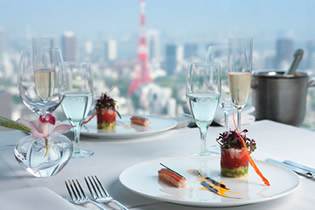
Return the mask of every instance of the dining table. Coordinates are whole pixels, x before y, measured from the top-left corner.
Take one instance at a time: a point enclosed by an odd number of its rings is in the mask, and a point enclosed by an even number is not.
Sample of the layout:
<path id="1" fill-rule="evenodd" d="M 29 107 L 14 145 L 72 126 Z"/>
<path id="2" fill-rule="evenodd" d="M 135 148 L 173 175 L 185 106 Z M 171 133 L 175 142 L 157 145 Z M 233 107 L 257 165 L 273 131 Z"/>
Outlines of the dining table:
<path id="1" fill-rule="evenodd" d="M 44 178 L 35 177 L 28 173 L 16 160 L 13 153 L 16 143 L 26 134 L 19 131 L 12 130 L 0 132 L 0 200 L 2 195 L 22 190 L 24 195 L 36 197 L 36 193 L 32 194 L 35 187 L 44 188 L 57 195 L 63 200 L 69 199 L 67 190 L 65 186 L 65 181 L 71 179 L 78 179 L 82 184 L 85 190 L 89 192 L 84 182 L 84 176 L 96 175 L 113 198 L 125 205 L 129 209 L 140 209 L 144 210 L 165 209 L 183 210 L 194 209 L 205 209 L 206 207 L 174 203 L 139 194 L 127 188 L 119 179 L 120 175 L 128 168 L 140 163 L 165 158 L 185 157 L 200 151 L 200 136 L 199 129 L 186 127 L 174 128 L 158 133 L 130 138 L 104 138 L 96 136 L 81 135 L 80 147 L 94 152 L 93 156 L 87 158 L 71 159 L 65 167 L 56 175 Z M 252 155 L 254 161 L 265 161 L 268 157 L 280 161 L 291 160 L 315 168 L 315 132 L 307 129 L 288 125 L 268 120 L 260 120 L 246 126 L 248 136 L 256 141 L 257 149 Z M 315 179 L 297 175 L 301 184 L 293 191 L 278 198 L 261 202 L 232 206 L 236 210 L 248 210 L 253 209 L 258 210 L 275 209 L 279 210 L 298 209 L 315 209 Z M 207 135 L 208 148 L 216 148 L 217 143 L 216 139 L 220 133 L 224 132 L 224 128 L 220 126 L 210 126 Z M 49 202 L 44 199 L 39 199 L 23 209 L 45 209 L 43 202 Z M 71 204 L 74 208 L 81 209 L 99 209 L 91 204 L 77 206 Z M 0 203 L 0 209 L 12 209 L 10 202 Z M 121 209 L 112 203 L 102 205 L 107 209 Z M 221 207 L 207 206 L 212 209 L 231 209 L 231 206 Z M 19 202 L 22 195 L 17 193 L 15 202 Z M 73 140 L 73 132 L 64 134 Z M 142 180 L 135 180 L 140 186 Z M 220 156 L 214 152 L 212 156 Z M 158 178 L 156 171 L 155 177 Z"/>

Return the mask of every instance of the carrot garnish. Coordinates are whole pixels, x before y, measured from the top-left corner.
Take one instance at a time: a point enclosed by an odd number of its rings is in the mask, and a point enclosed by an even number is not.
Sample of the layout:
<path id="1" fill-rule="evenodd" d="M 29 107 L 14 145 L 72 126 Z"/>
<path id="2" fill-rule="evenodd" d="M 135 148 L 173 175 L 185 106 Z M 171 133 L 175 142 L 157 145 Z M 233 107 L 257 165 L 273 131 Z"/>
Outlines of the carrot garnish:
<path id="1" fill-rule="evenodd" d="M 248 151 L 248 149 L 245 143 L 245 142 L 237 128 L 234 116 L 234 113 L 232 113 L 233 115 L 233 122 L 235 126 L 237 132 L 240 138 L 245 149 L 246 154 L 251 165 L 254 169 L 256 173 L 260 176 L 264 183 L 268 186 L 270 186 L 270 184 L 268 180 L 266 179 L 258 168 L 253 160 L 250 155 Z"/>
<path id="2" fill-rule="evenodd" d="M 96 111 L 88 120 L 84 121 L 83 125 L 84 124 L 87 124 L 89 122 L 95 117 L 96 113 Z"/>

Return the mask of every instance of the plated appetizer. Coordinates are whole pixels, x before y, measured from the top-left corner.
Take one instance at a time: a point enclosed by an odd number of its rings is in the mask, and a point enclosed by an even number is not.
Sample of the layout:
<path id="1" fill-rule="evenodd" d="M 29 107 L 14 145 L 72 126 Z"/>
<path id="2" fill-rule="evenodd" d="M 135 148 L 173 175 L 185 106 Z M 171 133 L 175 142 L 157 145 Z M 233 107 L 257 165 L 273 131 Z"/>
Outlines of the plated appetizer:
<path id="1" fill-rule="evenodd" d="M 168 184 L 178 188 L 184 188 L 186 185 L 186 178 L 177 172 L 160 163 L 164 168 L 163 168 L 158 171 L 158 175 L 159 179 L 167 183 Z"/>
<path id="2" fill-rule="evenodd" d="M 249 153 L 254 152 L 256 148 L 256 144 L 254 140 L 247 137 L 246 134 L 249 131 L 245 129 L 241 132 L 241 136 L 238 134 L 236 130 L 233 130 L 222 132 L 216 140 L 220 144 L 221 148 L 221 175 L 225 177 L 230 177 L 234 178 L 246 176 L 248 175 L 248 166 L 249 160 L 246 151 L 247 149 Z M 245 140 L 246 147 L 243 145 L 241 137 L 243 138 L 244 142 Z"/>
<path id="3" fill-rule="evenodd" d="M 116 109 L 116 101 L 108 95 L 105 93 L 101 95 L 101 97 L 96 101 L 95 110 L 96 108 L 97 122 L 97 128 L 99 129 L 108 130 L 112 130 L 116 128 L 116 112 L 120 118 L 120 116 L 119 112 Z"/>
<path id="4" fill-rule="evenodd" d="M 149 127 L 151 123 L 150 123 L 149 119 L 144 117 L 139 116 L 135 116 L 135 115 L 130 118 L 131 122 L 132 123 L 143 126 L 148 127 Z"/>

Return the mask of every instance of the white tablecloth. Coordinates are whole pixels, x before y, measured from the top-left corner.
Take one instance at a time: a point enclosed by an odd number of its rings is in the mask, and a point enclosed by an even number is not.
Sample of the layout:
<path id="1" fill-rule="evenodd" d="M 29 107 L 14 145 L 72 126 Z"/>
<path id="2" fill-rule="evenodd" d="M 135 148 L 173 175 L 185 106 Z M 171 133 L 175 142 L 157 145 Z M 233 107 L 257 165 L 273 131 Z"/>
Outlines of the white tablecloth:
<path id="1" fill-rule="evenodd" d="M 83 137 L 81 143 L 81 148 L 94 151 L 94 156 L 83 159 L 71 159 L 67 166 L 57 175 L 49 178 L 36 178 L 27 173 L 16 161 L 13 154 L 13 149 L 16 142 L 25 134 L 15 131 L 8 131 L 0 132 L 0 192 L 10 189 L 15 189 L 40 186 L 48 188 L 61 196 L 66 197 L 67 193 L 64 184 L 65 179 L 77 178 L 83 182 L 83 177 L 89 175 L 97 175 L 113 197 L 117 199 L 131 209 L 205 209 L 195 207 L 172 204 L 151 199 L 137 195 L 124 187 L 120 182 L 118 178 L 121 172 L 128 167 L 143 161 L 156 159 L 166 157 L 183 156 L 198 152 L 200 147 L 199 133 L 199 129 L 183 128 L 181 129 L 174 129 L 158 135 L 136 139 L 118 140 L 114 140 L 96 139 Z M 255 156 L 256 159 L 263 159 L 269 157 L 280 160 L 288 159 L 308 165 L 315 168 L 315 160 L 314 156 L 315 148 L 315 132 L 270 121 L 259 121 L 246 127 L 249 131 L 248 136 L 256 140 L 258 146 Z M 315 201 L 314 197 L 315 181 L 301 177 L 301 185 L 296 191 L 289 195 L 282 198 L 267 202 L 237 207 L 233 209 L 276 209 L 280 210 L 297 209 L 315 209 Z M 223 127 L 210 127 L 208 131 L 208 138 L 209 146 L 216 145 L 215 139 L 219 133 L 223 131 Z M 0 205 L 0 209 L 7 209 L 4 207 Z M 36 209 L 35 203 L 33 208 Z"/>

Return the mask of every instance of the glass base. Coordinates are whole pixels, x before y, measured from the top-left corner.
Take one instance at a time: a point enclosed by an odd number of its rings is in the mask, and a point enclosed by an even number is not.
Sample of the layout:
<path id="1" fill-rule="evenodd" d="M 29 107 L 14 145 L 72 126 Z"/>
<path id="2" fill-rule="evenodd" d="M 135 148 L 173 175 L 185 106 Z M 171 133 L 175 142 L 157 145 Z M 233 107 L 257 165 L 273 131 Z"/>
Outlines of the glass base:
<path id="1" fill-rule="evenodd" d="M 221 147 L 218 145 L 212 145 L 211 147 L 210 145 L 209 152 L 213 155 L 220 155 L 221 153 Z"/>
<path id="2" fill-rule="evenodd" d="M 211 156 L 216 155 L 210 152 L 201 152 L 199 153 L 193 153 L 189 155 L 194 156 Z"/>
<path id="3" fill-rule="evenodd" d="M 84 150 L 78 150 L 80 151 L 73 152 L 72 157 L 73 159 L 84 158 L 92 156 L 94 153 L 95 152 Z"/>

